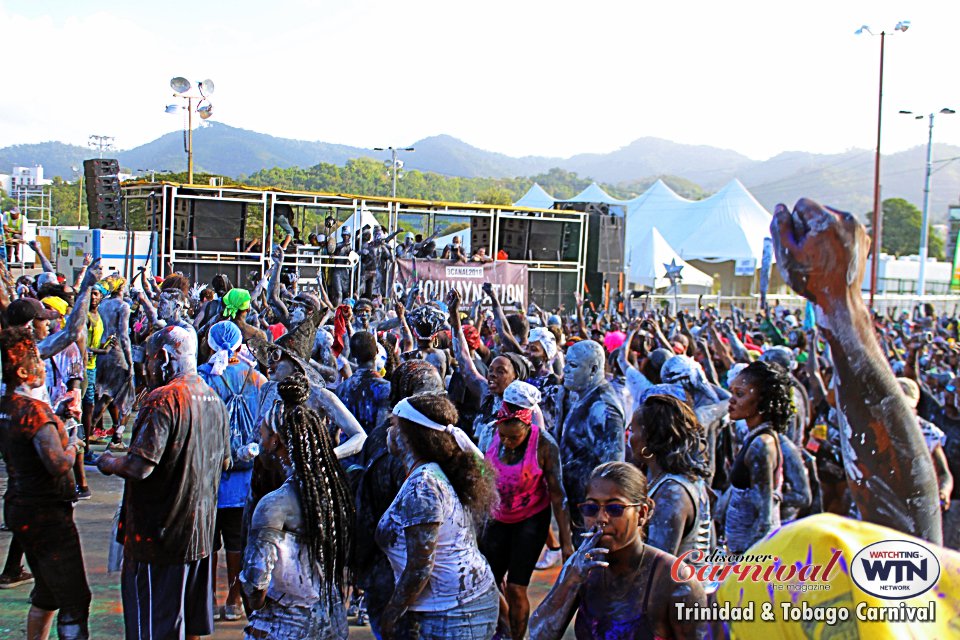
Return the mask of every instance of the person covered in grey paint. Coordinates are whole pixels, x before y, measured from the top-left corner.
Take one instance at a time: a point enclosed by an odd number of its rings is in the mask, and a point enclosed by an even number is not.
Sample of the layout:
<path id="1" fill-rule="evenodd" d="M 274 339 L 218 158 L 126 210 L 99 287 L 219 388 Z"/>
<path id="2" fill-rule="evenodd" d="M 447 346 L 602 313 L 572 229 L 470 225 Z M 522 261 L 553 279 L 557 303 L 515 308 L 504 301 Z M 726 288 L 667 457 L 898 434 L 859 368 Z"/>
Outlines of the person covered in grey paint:
<path id="1" fill-rule="evenodd" d="M 578 395 L 565 416 L 559 438 L 559 443 L 565 490 L 571 504 L 579 504 L 585 499 L 588 477 L 594 468 L 606 462 L 623 461 L 625 453 L 625 413 L 615 391 L 605 379 L 604 371 L 605 359 L 603 348 L 600 344 L 590 341 L 580 341 L 571 346 L 567 353 L 563 383 L 566 389 Z M 584 526 L 582 519 L 575 517 L 573 521 L 575 533 Z M 574 535 L 575 542 L 579 542 L 579 536 Z"/>

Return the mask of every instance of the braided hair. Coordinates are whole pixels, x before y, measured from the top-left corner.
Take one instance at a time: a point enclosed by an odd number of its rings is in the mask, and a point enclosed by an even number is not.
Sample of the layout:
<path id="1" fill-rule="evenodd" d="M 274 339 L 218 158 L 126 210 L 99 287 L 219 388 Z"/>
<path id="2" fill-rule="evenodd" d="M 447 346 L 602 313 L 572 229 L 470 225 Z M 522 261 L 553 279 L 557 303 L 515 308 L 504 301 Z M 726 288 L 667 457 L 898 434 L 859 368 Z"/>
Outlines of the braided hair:
<path id="1" fill-rule="evenodd" d="M 308 382 L 302 372 L 283 379 L 278 385 L 278 392 L 284 403 L 283 419 L 279 434 L 287 448 L 298 484 L 298 496 L 303 517 L 306 546 L 311 561 L 321 566 L 331 604 L 344 592 L 348 556 L 353 536 L 355 512 L 345 473 L 334 452 L 334 446 L 328 431 L 325 418 L 305 405 L 310 393 Z"/>
<path id="2" fill-rule="evenodd" d="M 761 361 L 754 361 L 742 370 L 738 377 L 742 377 L 753 383 L 758 391 L 758 401 L 757 410 L 764 420 L 770 422 L 775 431 L 782 433 L 786 432 L 790 418 L 795 412 L 794 399 L 790 374 L 781 366 L 773 362 Z"/>

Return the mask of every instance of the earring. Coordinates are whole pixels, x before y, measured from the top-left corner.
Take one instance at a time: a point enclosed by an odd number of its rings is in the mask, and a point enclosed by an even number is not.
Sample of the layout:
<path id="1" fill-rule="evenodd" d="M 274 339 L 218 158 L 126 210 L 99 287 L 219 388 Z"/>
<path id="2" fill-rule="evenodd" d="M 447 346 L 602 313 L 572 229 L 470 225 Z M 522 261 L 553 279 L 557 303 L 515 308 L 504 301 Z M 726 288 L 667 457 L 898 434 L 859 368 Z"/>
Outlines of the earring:
<path id="1" fill-rule="evenodd" d="M 652 453 L 650 453 L 648 448 L 649 447 L 645 446 L 641 448 L 640 454 L 641 458 L 651 458 L 653 457 Z"/>

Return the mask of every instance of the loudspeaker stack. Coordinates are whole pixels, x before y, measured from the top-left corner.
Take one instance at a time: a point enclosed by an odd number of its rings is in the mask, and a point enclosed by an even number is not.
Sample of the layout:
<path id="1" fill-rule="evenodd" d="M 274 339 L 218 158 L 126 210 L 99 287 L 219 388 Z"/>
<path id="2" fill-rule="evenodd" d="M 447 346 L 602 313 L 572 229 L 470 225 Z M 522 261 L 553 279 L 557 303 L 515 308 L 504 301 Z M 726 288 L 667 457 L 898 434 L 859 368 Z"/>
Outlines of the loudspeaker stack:
<path id="1" fill-rule="evenodd" d="M 84 168 L 87 202 L 89 214 L 89 228 L 94 229 L 105 229 L 120 230 L 124 228 L 120 191 L 119 166 L 117 159 L 91 159 L 84 161 Z"/>

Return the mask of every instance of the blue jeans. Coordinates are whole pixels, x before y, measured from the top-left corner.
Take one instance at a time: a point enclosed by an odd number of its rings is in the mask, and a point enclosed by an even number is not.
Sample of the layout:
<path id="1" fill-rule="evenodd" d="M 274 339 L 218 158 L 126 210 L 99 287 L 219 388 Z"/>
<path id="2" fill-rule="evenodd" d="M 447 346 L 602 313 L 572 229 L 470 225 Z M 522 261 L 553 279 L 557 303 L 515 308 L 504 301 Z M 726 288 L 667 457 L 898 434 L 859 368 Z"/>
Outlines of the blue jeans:
<path id="1" fill-rule="evenodd" d="M 403 638 L 418 638 L 424 640 L 490 640 L 496 632 L 499 612 L 499 593 L 495 587 L 491 587 L 489 591 L 469 602 L 450 610 L 438 612 L 408 612 L 401 624 L 405 627 L 406 635 L 401 631 L 397 636 Z"/>

